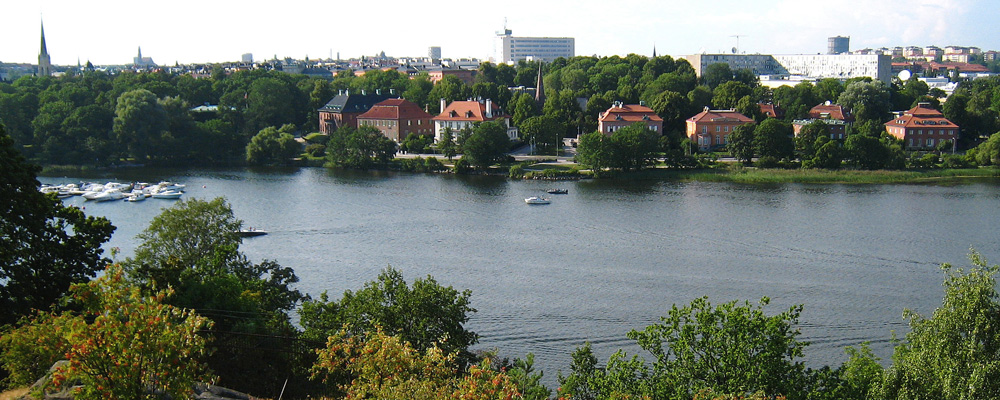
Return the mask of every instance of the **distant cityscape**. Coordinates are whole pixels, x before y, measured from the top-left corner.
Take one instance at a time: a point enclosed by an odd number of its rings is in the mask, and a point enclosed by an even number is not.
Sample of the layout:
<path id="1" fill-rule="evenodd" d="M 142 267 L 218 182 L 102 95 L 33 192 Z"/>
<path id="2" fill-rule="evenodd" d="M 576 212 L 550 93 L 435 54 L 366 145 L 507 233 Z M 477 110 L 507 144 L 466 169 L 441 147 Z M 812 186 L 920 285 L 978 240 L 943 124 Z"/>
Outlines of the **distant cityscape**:
<path id="1" fill-rule="evenodd" d="M 208 76 L 218 66 L 228 72 L 251 69 L 267 69 L 328 79 L 346 71 L 359 76 L 372 69 L 393 70 L 412 76 L 427 72 L 435 82 L 446 75 L 454 75 L 471 84 L 475 72 L 483 61 L 512 64 L 522 61 L 550 62 L 558 58 L 575 57 L 575 39 L 571 37 L 517 37 L 507 27 L 495 33 L 494 56 L 485 60 L 474 58 L 442 58 L 441 46 L 429 46 L 427 56 L 395 57 L 381 52 L 375 55 L 344 59 L 339 56 L 322 59 L 295 59 L 288 57 L 257 60 L 252 53 L 242 54 L 237 62 L 158 65 L 150 56 L 143 56 L 141 46 L 131 63 L 116 65 L 95 65 L 78 61 L 76 66 L 51 66 L 43 25 L 38 65 L 0 63 L 0 80 L 9 82 L 26 75 L 57 76 L 70 71 L 99 70 L 115 74 L 124 71 L 164 70 L 171 73 L 190 74 L 196 77 Z M 998 52 L 994 50 L 985 51 L 973 46 L 902 46 L 850 50 L 850 37 L 836 36 L 828 38 L 826 53 L 791 55 L 747 54 L 734 47 L 731 53 L 704 53 L 675 57 L 686 59 L 699 75 L 711 64 L 726 63 L 733 71 L 748 69 L 761 79 L 763 85 L 774 87 L 827 78 L 846 79 L 867 77 L 888 83 L 901 73 L 929 78 L 954 74 L 964 78 L 974 78 L 994 74 L 984 63 L 996 62 Z M 953 88 L 931 79 L 949 93 Z M 657 55 L 654 47 L 651 54 Z"/>

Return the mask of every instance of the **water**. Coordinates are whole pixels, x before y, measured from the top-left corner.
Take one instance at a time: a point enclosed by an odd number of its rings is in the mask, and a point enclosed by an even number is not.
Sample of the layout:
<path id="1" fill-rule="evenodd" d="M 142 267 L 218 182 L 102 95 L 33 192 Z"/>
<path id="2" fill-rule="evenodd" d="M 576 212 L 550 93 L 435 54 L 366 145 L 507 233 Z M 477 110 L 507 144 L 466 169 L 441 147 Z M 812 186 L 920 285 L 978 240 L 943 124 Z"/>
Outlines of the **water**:
<path id="1" fill-rule="evenodd" d="M 868 341 L 884 360 L 891 355 L 890 333 L 905 334 L 904 307 L 927 315 L 941 302 L 942 262 L 965 265 L 969 247 L 974 247 L 995 263 L 1000 261 L 1000 236 L 995 234 L 1000 183 L 984 182 L 953 185 L 754 185 L 644 181 L 590 181 L 570 182 L 512 181 L 484 177 L 331 171 L 320 169 L 282 170 L 118 171 L 89 180 L 173 180 L 188 184 L 187 196 L 205 199 L 224 196 L 245 225 L 267 229 L 270 235 L 245 240 L 242 249 L 252 260 L 271 259 L 293 268 L 301 279 L 297 289 L 314 296 L 326 290 L 336 299 L 344 290 L 356 290 L 389 265 L 402 271 L 408 281 L 431 274 L 440 284 L 471 290 L 475 312 L 468 327 L 482 335 L 478 349 L 496 348 L 510 358 L 536 353 L 536 367 L 545 372 L 545 383 L 554 388 L 557 370 L 568 371 L 571 351 L 589 340 L 601 362 L 618 349 L 643 354 L 625 335 L 658 321 L 674 305 L 707 295 L 713 304 L 771 297 L 770 313 L 780 312 L 795 304 L 805 304 L 799 323 L 809 366 L 838 365 L 846 359 L 842 348 Z M 86 207 L 87 214 L 107 216 L 118 229 L 107 247 L 117 247 L 128 257 L 138 243 L 135 237 L 171 201 L 151 199 L 140 203 L 84 203 L 81 197 L 65 200 Z M 550 195 L 552 205 L 528 206 L 522 200 L 552 187 L 569 188 L 568 195 Z M 40 178 L 44 183 L 70 183 L 82 177 Z"/>

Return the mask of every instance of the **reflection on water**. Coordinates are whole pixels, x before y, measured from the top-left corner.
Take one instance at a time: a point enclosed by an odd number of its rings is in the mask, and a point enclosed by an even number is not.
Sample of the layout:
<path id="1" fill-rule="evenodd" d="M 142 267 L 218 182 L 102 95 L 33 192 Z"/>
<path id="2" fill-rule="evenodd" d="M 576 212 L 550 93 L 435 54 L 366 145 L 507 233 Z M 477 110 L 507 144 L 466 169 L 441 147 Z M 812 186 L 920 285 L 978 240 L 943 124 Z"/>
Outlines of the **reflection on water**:
<path id="1" fill-rule="evenodd" d="M 801 320 L 803 338 L 811 342 L 805 354 L 810 365 L 840 364 L 845 358 L 842 347 L 868 341 L 883 360 L 890 356 L 889 333 L 907 330 L 900 313 L 905 306 L 927 314 L 941 301 L 941 261 L 962 264 L 971 245 L 992 260 L 1000 261 L 992 211 L 1000 204 L 1000 185 L 983 182 L 959 185 L 753 185 L 643 181 L 592 181 L 570 182 L 513 181 L 492 177 L 332 171 L 323 169 L 174 171 L 149 169 L 120 171 L 91 180 L 178 181 L 188 184 L 188 196 L 208 199 L 224 195 L 245 224 L 266 229 L 272 234 L 244 241 L 243 249 L 253 260 L 270 259 L 295 269 L 301 280 L 297 288 L 312 295 L 356 290 L 388 264 L 401 270 L 408 280 L 432 274 L 440 283 L 472 291 L 476 312 L 469 325 L 482 336 L 480 348 L 498 348 L 504 356 L 519 357 L 532 351 L 548 385 L 554 386 L 557 369 L 568 370 L 571 350 L 589 340 L 602 361 L 619 348 L 638 353 L 625 334 L 655 322 L 672 306 L 705 295 L 714 303 L 771 297 L 770 311 L 777 313 L 799 302 L 805 305 Z M 119 229 L 110 243 L 129 255 L 137 244 L 134 238 L 169 201 L 150 200 L 142 203 L 85 203 L 74 197 L 67 201 L 87 207 L 88 214 L 108 216 Z M 537 194 L 552 198 L 551 206 L 526 206 L 522 199 Z M 545 195 L 543 190 L 554 187 L 570 189 L 567 195 Z M 41 178 L 46 183 L 68 183 L 77 178 Z"/>

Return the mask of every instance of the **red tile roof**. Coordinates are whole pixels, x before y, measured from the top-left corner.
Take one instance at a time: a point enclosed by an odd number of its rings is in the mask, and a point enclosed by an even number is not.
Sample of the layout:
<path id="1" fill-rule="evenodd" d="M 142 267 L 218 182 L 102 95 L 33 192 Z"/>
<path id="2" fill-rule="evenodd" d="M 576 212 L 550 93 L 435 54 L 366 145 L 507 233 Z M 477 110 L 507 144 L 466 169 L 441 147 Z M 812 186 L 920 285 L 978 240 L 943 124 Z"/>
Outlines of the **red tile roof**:
<path id="1" fill-rule="evenodd" d="M 490 121 L 509 117 L 503 113 L 495 103 L 491 103 L 492 113 L 492 117 L 486 118 L 486 104 L 478 101 L 455 101 L 446 106 L 439 115 L 431 118 L 436 121 Z"/>
<path id="2" fill-rule="evenodd" d="M 647 121 L 663 121 L 650 107 L 642 105 L 616 104 L 604 112 L 600 116 L 599 121 L 603 122 L 620 121 L 634 122 Z"/>
<path id="3" fill-rule="evenodd" d="M 406 120 L 417 119 L 429 119 L 433 116 L 426 112 L 414 103 L 404 99 L 388 99 L 374 105 L 371 109 L 356 118 L 360 119 Z"/>
<path id="4" fill-rule="evenodd" d="M 932 107 L 927 103 L 919 103 L 916 107 L 904 112 L 903 115 L 885 123 L 884 125 L 894 127 L 917 128 L 928 128 L 932 129 L 939 128 L 958 128 L 958 126 L 944 117 L 942 113 Z"/>
<path id="5" fill-rule="evenodd" d="M 770 103 L 758 103 L 759 107 L 762 114 L 772 118 L 784 118 L 784 112 L 780 106 Z"/>
<path id="6" fill-rule="evenodd" d="M 705 122 L 714 121 L 719 122 L 726 121 L 749 122 L 754 122 L 752 119 L 734 110 L 706 110 L 686 120 L 688 121 L 695 122 Z"/>
<path id="7" fill-rule="evenodd" d="M 809 112 L 809 118 L 816 119 L 828 119 L 839 120 L 847 122 L 853 122 L 855 119 L 851 113 L 843 108 L 843 106 L 827 102 L 813 107 Z"/>

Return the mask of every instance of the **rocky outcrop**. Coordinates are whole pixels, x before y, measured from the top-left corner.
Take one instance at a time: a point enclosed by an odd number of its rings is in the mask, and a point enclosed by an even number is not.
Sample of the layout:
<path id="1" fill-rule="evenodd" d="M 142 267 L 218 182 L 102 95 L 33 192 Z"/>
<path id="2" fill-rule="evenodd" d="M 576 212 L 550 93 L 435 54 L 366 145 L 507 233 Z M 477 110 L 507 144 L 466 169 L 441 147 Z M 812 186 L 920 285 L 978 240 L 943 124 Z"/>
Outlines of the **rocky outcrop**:
<path id="1" fill-rule="evenodd" d="M 46 375 L 34 383 L 29 389 L 29 392 L 16 400 L 74 400 L 74 393 L 78 388 L 82 387 L 80 382 L 67 382 L 57 388 L 50 388 L 46 389 L 51 383 L 53 371 L 69 362 L 64 360 L 55 363 L 49 370 Z M 201 400 L 255 400 L 257 399 L 246 394 L 222 387 L 203 383 L 199 383 L 194 386 L 193 391 L 189 398 Z M 171 400 L 170 396 L 162 395 L 161 398 L 165 400 Z"/>

